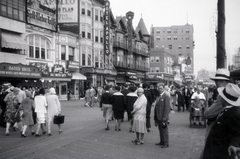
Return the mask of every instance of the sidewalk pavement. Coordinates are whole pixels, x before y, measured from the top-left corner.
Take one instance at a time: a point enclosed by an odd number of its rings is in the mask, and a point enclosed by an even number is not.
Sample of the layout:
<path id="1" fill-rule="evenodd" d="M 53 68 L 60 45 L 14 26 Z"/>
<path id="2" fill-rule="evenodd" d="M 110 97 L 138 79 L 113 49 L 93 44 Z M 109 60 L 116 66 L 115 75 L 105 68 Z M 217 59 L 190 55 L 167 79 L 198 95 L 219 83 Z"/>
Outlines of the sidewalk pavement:
<path id="1" fill-rule="evenodd" d="M 104 131 L 104 120 L 102 116 L 102 112 L 97 103 L 93 108 L 89 107 L 84 107 L 84 101 L 80 101 L 61 101 L 62 107 L 62 112 L 65 116 L 65 123 L 62 125 L 63 133 L 59 134 L 56 125 L 52 125 L 52 136 L 42 135 L 44 136 L 38 137 L 32 136 L 28 129 L 27 134 L 28 138 L 21 138 L 19 131 L 14 132 L 11 128 L 10 136 L 4 136 L 5 130 L 4 128 L 0 128 L 0 158 L 3 159 L 79 159 L 160 159 L 198 159 L 204 144 L 204 140 L 205 128 L 189 128 L 189 113 L 187 112 L 176 113 L 170 114 L 169 136 L 170 138 L 170 147 L 163 149 L 159 146 L 156 146 L 155 143 L 159 142 L 159 133 L 157 128 L 153 124 L 153 120 L 151 121 L 152 125 L 151 132 L 147 133 L 144 138 L 145 143 L 142 145 L 136 145 L 131 142 L 131 140 L 135 139 L 135 133 L 129 133 L 129 122 L 126 121 L 126 112 L 125 115 L 125 121 L 123 122 L 121 127 L 122 131 L 114 131 L 114 121 L 111 121 L 110 126 L 110 131 Z"/>

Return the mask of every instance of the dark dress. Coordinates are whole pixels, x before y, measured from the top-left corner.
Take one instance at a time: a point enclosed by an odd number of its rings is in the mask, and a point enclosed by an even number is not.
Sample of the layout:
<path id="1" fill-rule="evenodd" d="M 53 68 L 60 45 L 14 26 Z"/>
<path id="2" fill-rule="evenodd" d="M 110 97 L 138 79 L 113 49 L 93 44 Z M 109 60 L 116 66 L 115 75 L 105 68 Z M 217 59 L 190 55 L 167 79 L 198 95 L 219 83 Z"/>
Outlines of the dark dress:
<path id="1" fill-rule="evenodd" d="M 34 125 L 34 123 L 32 113 L 34 102 L 33 100 L 29 98 L 25 98 L 22 102 L 21 105 L 23 109 L 23 116 L 22 121 L 23 125 Z"/>
<path id="2" fill-rule="evenodd" d="M 132 120 L 133 118 L 132 113 L 131 113 L 133 110 L 133 105 L 137 99 L 138 97 L 136 93 L 131 92 L 127 94 L 126 97 L 126 107 L 127 113 L 129 118 L 127 119 Z"/>
<path id="3" fill-rule="evenodd" d="M 146 115 L 146 126 L 147 128 L 151 128 L 150 117 L 152 104 L 153 102 L 152 94 L 147 90 L 144 90 L 144 94 L 147 100 Z"/>
<path id="4" fill-rule="evenodd" d="M 121 92 L 115 92 L 113 95 L 113 104 L 112 102 L 114 117 L 116 119 L 123 119 L 123 117 L 125 109 L 124 96 Z"/>

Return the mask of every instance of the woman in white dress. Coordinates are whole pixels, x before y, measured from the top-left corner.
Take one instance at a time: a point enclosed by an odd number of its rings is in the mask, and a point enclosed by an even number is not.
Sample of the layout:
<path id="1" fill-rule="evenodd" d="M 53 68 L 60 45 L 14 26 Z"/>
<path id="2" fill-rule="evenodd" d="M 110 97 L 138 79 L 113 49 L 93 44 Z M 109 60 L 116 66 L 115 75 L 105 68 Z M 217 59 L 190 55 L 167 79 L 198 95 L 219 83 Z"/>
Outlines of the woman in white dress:
<path id="1" fill-rule="evenodd" d="M 47 106 L 46 97 L 44 96 L 45 92 L 44 88 L 41 88 L 39 91 L 39 95 L 37 95 L 34 99 L 35 111 L 37 115 L 37 123 L 38 123 L 36 132 L 35 136 L 38 137 L 40 137 L 39 133 L 40 127 L 42 130 L 43 135 L 47 133 L 46 132 L 44 128 L 44 125 L 46 121 L 46 112 L 47 114 L 46 108 Z"/>
<path id="2" fill-rule="evenodd" d="M 142 93 L 144 92 L 143 88 L 139 88 L 138 87 L 137 92 L 138 97 L 133 106 L 134 108 L 132 112 L 134 121 L 133 122 L 133 129 L 135 129 L 136 135 L 136 139 L 131 142 L 133 142 L 137 145 L 142 144 L 144 144 L 143 137 L 144 139 L 144 133 L 146 133 L 146 112 L 147 100 L 144 94 Z"/>
<path id="3" fill-rule="evenodd" d="M 49 93 L 50 94 L 46 97 L 48 106 L 47 112 L 48 126 L 48 135 L 51 136 L 51 124 L 55 115 L 57 115 L 61 114 L 61 105 L 59 101 L 58 96 L 57 97 L 56 92 L 54 88 L 50 88 Z M 61 124 L 58 124 L 59 132 L 60 133 L 62 133 L 61 126 Z"/>

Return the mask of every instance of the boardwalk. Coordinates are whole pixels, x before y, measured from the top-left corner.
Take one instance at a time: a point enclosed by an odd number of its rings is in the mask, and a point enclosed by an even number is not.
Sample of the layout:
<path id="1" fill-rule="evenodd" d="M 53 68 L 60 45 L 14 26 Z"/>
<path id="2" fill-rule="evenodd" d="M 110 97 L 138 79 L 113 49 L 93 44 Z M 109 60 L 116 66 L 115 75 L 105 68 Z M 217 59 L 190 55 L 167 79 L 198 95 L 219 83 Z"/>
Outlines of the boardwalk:
<path id="1" fill-rule="evenodd" d="M 187 112 L 170 114 L 170 123 L 169 127 L 170 135 L 170 147 L 166 149 L 162 149 L 161 147 L 155 145 L 155 143 L 159 142 L 159 135 L 156 127 L 152 127 L 151 132 L 145 135 L 145 145 L 134 145 L 131 140 L 135 139 L 135 133 L 128 133 L 129 123 L 125 121 L 122 124 L 122 131 L 114 131 L 114 122 L 111 122 L 110 127 L 110 131 L 104 131 L 104 123 L 100 109 L 96 106 L 92 108 L 82 106 L 85 102 L 81 101 L 64 101 L 62 104 L 62 111 L 66 118 L 65 123 L 62 127 L 64 131 L 62 134 L 58 134 L 57 130 L 57 126 L 53 125 L 52 136 L 42 136 L 38 138 L 31 136 L 29 130 L 27 133 L 28 138 L 20 138 L 20 131 L 13 132 L 11 129 L 10 136 L 4 136 L 5 129 L 0 127 L 0 159 L 79 159 L 160 159 L 158 158 L 167 159 L 197 159 L 201 152 L 204 142 L 204 138 L 205 128 L 189 128 L 189 123 L 188 119 L 189 115 Z"/>

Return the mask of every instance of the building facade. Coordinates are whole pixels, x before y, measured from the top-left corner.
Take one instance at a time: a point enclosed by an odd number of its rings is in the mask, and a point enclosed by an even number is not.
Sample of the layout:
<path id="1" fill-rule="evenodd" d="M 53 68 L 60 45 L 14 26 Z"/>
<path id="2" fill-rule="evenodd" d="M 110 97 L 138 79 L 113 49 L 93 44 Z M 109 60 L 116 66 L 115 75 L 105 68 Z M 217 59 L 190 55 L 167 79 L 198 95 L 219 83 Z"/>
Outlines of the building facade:
<path id="1" fill-rule="evenodd" d="M 173 60 L 176 66 L 177 65 L 181 65 L 181 73 L 189 74 L 192 75 L 194 71 L 194 42 L 193 35 L 194 31 L 193 29 L 193 25 L 185 24 L 187 25 L 179 25 L 167 27 L 151 27 L 151 48 L 154 49 L 164 49 L 169 50 L 173 56 Z"/>

